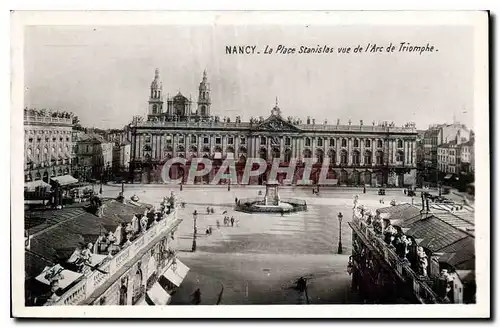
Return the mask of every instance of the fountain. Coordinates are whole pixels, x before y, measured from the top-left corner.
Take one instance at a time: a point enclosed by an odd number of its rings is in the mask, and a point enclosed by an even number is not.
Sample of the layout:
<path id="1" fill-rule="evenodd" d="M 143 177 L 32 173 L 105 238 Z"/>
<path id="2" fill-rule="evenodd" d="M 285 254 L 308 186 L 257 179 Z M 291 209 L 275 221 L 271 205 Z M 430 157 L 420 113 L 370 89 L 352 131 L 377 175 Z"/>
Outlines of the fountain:
<path id="1" fill-rule="evenodd" d="M 307 205 L 304 200 L 294 199 L 283 199 L 279 197 L 278 188 L 279 184 L 276 182 L 268 182 L 266 185 L 266 192 L 264 197 L 240 199 L 237 203 L 235 209 L 242 212 L 253 213 L 293 212 L 303 211 L 307 210 Z"/>

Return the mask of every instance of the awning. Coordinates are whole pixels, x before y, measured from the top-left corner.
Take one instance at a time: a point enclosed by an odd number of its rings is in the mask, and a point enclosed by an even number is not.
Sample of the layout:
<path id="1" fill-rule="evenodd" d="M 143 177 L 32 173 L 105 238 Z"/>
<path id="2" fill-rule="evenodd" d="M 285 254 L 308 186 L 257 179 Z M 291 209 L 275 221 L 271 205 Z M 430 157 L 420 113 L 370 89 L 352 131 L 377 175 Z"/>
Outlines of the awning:
<path id="1" fill-rule="evenodd" d="M 146 300 L 149 305 L 166 305 L 170 302 L 171 295 L 166 292 L 159 284 L 160 283 L 156 282 L 147 293 L 147 295 Z"/>
<path id="2" fill-rule="evenodd" d="M 62 186 L 73 184 L 78 182 L 79 181 L 70 175 L 62 175 L 64 176 L 58 176 L 50 179 L 57 182 Z"/>
<path id="3" fill-rule="evenodd" d="M 452 174 L 447 174 L 444 179 L 450 179 L 452 176 Z"/>
<path id="4" fill-rule="evenodd" d="M 33 181 L 25 183 L 25 189 L 26 187 L 28 191 L 36 191 L 37 188 L 45 189 L 49 189 L 51 188 L 50 184 L 47 183 L 42 180 L 35 180 L 37 181 Z"/>
<path id="5" fill-rule="evenodd" d="M 180 260 L 176 259 L 176 264 L 171 265 L 162 275 L 176 286 L 179 287 L 186 276 L 189 270 L 189 268 L 180 261 Z"/>
<path id="6" fill-rule="evenodd" d="M 229 151 L 226 155 L 226 159 L 234 159 L 234 153 L 230 152 Z"/>
<path id="7" fill-rule="evenodd" d="M 52 267 L 45 267 L 41 274 L 38 275 L 35 279 L 44 284 L 49 285 L 50 276 L 57 274 L 60 278 L 58 281 L 60 289 L 64 289 L 81 277 L 83 274 L 68 270 L 64 269 L 61 265 L 58 264 Z"/>
<path id="8" fill-rule="evenodd" d="M 214 159 L 222 159 L 222 153 L 218 152 L 215 152 L 214 155 Z"/>

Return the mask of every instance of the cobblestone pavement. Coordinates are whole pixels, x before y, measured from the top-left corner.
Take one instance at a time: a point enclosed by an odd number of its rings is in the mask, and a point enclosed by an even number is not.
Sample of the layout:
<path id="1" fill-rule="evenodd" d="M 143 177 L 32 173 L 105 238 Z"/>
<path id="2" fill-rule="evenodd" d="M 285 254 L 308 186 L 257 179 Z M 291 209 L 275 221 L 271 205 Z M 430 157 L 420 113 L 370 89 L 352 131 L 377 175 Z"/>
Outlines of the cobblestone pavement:
<path id="1" fill-rule="evenodd" d="M 369 189 L 365 195 L 360 188 L 327 190 L 320 189 L 320 196 L 313 195 L 312 188 L 300 188 L 284 187 L 279 190 L 281 198 L 297 198 L 306 200 L 309 211 L 290 214 L 247 214 L 234 211 L 235 198 L 255 198 L 259 190 L 265 191 L 265 187 L 252 187 L 231 186 L 231 191 L 227 191 L 227 186 L 185 186 L 181 192 L 178 187 L 125 185 L 125 195 L 128 199 L 135 193 L 144 203 L 157 204 L 173 190 L 182 201 L 186 202 L 186 208 L 180 210 L 179 215 L 183 220 L 176 232 L 172 246 L 180 251 L 178 256 L 191 270 L 176 294 L 172 298 L 172 304 L 189 304 L 191 293 L 198 287 L 202 293 L 202 304 L 215 304 L 223 288 L 221 304 L 297 304 L 306 303 L 323 304 L 355 302 L 349 291 L 350 278 L 346 271 L 348 256 L 351 251 L 351 231 L 347 223 L 351 220 L 354 193 L 359 196 L 359 202 L 370 208 L 380 207 L 377 189 Z M 309 277 L 308 297 L 294 289 L 294 281 L 302 276 Z M 390 190 L 384 198 L 386 206 L 394 197 L 398 202 L 411 200 L 400 190 Z M 197 252 L 191 252 L 193 233 L 193 214 L 194 209 L 198 212 L 197 221 Z M 337 253 L 339 238 L 339 222 L 336 215 L 343 212 L 342 233 L 343 256 Z M 106 185 L 103 189 L 105 197 L 117 195 L 120 188 Z M 223 211 L 230 217 L 234 216 L 237 221 L 234 227 L 223 225 Z M 214 207 L 215 214 L 206 215 L 206 206 Z M 205 231 L 210 225 L 213 230 L 212 235 L 206 235 Z M 218 219 L 221 225 L 220 230 L 215 226 Z"/>

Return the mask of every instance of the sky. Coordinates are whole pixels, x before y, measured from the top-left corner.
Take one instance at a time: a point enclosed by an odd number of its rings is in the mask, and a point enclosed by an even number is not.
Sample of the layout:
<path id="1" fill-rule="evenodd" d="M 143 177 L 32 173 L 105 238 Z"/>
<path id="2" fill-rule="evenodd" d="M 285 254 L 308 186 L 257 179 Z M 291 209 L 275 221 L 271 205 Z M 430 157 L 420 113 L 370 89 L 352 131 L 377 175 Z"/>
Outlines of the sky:
<path id="1" fill-rule="evenodd" d="M 473 127 L 473 30 L 464 26 L 337 26 L 315 25 L 300 26 L 218 25 L 193 26 L 185 25 L 164 25 L 160 26 L 34 26 L 26 28 L 24 54 L 25 106 L 32 108 L 46 108 L 73 112 L 79 116 L 82 125 L 103 128 L 120 128 L 131 122 L 133 115 L 147 115 L 149 91 L 155 68 L 159 69 L 165 95 L 174 95 L 179 91 L 196 102 L 198 85 L 206 68 L 212 92 L 212 115 L 235 117 L 240 114 L 245 121 L 252 116 L 269 116 L 277 96 L 283 116 L 314 117 L 319 122 L 335 123 L 339 118 L 342 125 L 350 119 L 357 125 L 361 119 L 366 124 L 376 121 L 392 121 L 399 126 L 408 122 L 415 122 L 418 129 L 426 129 L 430 124 L 454 122 L 452 118 Z M 369 43 L 386 47 L 391 42 L 397 46 L 401 41 L 421 46 L 429 43 L 437 48 L 437 52 L 423 54 L 398 52 L 393 53 L 307 54 L 272 55 L 263 54 L 266 45 L 275 49 L 280 45 L 291 47 L 325 45 L 336 49 L 341 46 L 354 48 L 359 44 L 364 48 Z M 224 52 L 228 45 L 254 45 L 261 54 L 247 55 L 229 55 Z"/>

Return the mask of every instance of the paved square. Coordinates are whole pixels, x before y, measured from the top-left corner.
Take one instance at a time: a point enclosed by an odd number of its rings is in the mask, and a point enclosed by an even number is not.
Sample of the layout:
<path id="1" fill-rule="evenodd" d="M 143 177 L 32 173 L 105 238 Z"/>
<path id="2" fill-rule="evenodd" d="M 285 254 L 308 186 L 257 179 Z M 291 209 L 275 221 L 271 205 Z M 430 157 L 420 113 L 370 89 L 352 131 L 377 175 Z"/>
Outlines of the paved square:
<path id="1" fill-rule="evenodd" d="M 215 304 L 223 287 L 221 304 L 294 304 L 307 303 L 305 296 L 294 289 L 294 281 L 301 276 L 309 276 L 308 293 L 309 302 L 316 304 L 353 302 L 349 289 L 349 276 L 347 272 L 348 257 L 351 252 L 351 232 L 347 223 L 351 220 L 354 195 L 358 195 L 360 203 L 370 208 L 380 207 L 379 199 L 383 198 L 387 206 L 392 198 L 400 202 L 412 202 L 401 190 L 387 190 L 387 196 L 377 196 L 377 189 L 368 189 L 365 195 L 361 188 L 331 189 L 320 189 L 320 195 L 313 195 L 311 187 L 280 187 L 279 193 L 282 198 L 297 198 L 306 200 L 309 211 L 290 214 L 248 214 L 234 211 L 235 198 L 257 197 L 259 190 L 265 191 L 265 186 L 232 186 L 229 192 L 226 186 L 184 186 L 181 192 L 179 186 L 155 185 L 125 185 L 125 196 L 128 198 L 135 194 L 144 202 L 157 205 L 173 190 L 186 205 L 178 214 L 183 220 L 176 233 L 173 246 L 179 250 L 179 258 L 192 269 L 178 291 L 173 297 L 172 304 L 189 304 L 191 293 L 198 287 L 202 293 L 202 304 Z M 194 209 L 198 212 L 197 223 L 198 235 L 196 252 L 191 252 L 193 233 L 193 214 Z M 339 222 L 337 216 L 340 211 L 343 215 L 342 228 L 343 255 L 337 254 L 339 235 Z M 103 186 L 104 196 L 115 196 L 121 190 L 121 186 Z M 237 220 L 234 227 L 223 225 L 223 211 Z M 215 214 L 206 215 L 207 206 L 214 208 Z M 206 235 L 205 231 L 210 225 L 213 230 L 212 235 Z M 217 229 L 216 220 L 222 225 Z"/>

